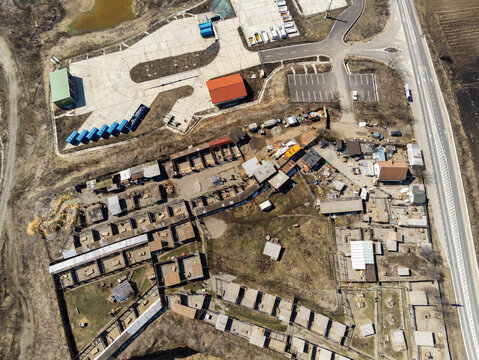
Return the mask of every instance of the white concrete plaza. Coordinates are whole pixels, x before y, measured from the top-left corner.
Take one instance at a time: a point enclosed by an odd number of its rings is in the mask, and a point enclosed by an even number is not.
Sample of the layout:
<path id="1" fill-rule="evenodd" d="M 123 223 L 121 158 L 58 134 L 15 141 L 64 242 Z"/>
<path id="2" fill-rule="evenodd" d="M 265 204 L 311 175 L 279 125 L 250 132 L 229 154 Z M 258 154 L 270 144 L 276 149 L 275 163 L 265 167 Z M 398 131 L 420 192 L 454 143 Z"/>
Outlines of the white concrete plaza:
<path id="1" fill-rule="evenodd" d="M 301 0 L 297 0 L 303 11 L 303 15 L 307 16 L 319 13 L 326 12 L 330 1 L 331 1 L 331 10 L 338 8 L 345 7 L 348 5 L 346 0 Z"/>
<path id="2" fill-rule="evenodd" d="M 141 102 L 149 107 L 160 92 L 186 85 L 194 86 L 194 92 L 191 96 L 178 101 L 170 112 L 180 121 L 181 125 L 178 130 L 184 131 L 187 127 L 192 115 L 196 112 L 213 108 L 205 82 L 211 78 L 234 72 L 260 64 L 259 55 L 255 52 L 250 52 L 244 48 L 237 30 L 239 23 L 237 17 L 215 24 L 219 39 L 220 49 L 218 55 L 213 62 L 202 68 L 181 73 L 137 84 L 130 79 L 130 69 L 138 63 L 203 50 L 214 42 L 214 38 L 204 39 L 200 36 L 196 18 L 191 17 L 176 20 L 164 26 L 125 50 L 69 64 L 71 74 L 82 79 L 85 99 L 85 105 L 74 110 L 76 115 L 93 112 L 78 130 L 85 129 L 89 130 L 94 127 L 100 128 L 103 124 L 110 125 L 115 121 L 120 122 L 124 118 L 129 119 Z M 66 139 L 59 139 L 60 143 Z"/>

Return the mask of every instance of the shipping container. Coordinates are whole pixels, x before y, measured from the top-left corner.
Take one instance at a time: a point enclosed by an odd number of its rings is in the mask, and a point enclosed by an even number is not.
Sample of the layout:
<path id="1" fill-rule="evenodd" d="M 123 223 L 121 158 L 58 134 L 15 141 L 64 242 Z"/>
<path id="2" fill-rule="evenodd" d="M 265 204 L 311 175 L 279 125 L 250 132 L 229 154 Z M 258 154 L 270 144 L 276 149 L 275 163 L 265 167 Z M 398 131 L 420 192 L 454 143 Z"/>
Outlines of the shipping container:
<path id="1" fill-rule="evenodd" d="M 123 133 L 128 133 L 129 131 L 128 126 L 127 128 L 128 120 L 124 119 L 117 128 L 118 132 Z"/>
<path id="2" fill-rule="evenodd" d="M 91 131 L 90 131 L 86 137 L 89 141 L 95 140 L 96 138 L 96 137 L 98 130 L 96 127 L 93 127 Z"/>
<path id="3" fill-rule="evenodd" d="M 107 133 L 110 135 L 115 135 L 117 128 L 119 124 L 116 121 L 108 128 Z"/>
<path id="4" fill-rule="evenodd" d="M 204 23 L 200 23 L 199 26 L 200 31 L 201 29 L 210 28 L 212 27 L 212 24 L 210 22 L 206 22 Z"/>
<path id="5" fill-rule="evenodd" d="M 86 136 L 88 135 L 88 131 L 87 130 L 83 130 L 77 138 L 77 141 L 80 142 L 86 143 L 87 141 Z"/>
<path id="6" fill-rule="evenodd" d="M 99 130 L 97 135 L 100 137 L 105 138 L 108 136 L 107 129 L 108 129 L 108 125 L 104 124 L 100 129 L 101 130 Z"/>
<path id="7" fill-rule="evenodd" d="M 211 27 L 209 28 L 205 28 L 200 30 L 200 35 L 205 38 L 213 35 L 213 31 Z"/>
<path id="8" fill-rule="evenodd" d="M 71 144 L 75 144 L 77 140 L 77 138 L 79 135 L 80 134 L 76 131 L 73 131 L 70 135 L 66 140 L 67 142 Z"/>

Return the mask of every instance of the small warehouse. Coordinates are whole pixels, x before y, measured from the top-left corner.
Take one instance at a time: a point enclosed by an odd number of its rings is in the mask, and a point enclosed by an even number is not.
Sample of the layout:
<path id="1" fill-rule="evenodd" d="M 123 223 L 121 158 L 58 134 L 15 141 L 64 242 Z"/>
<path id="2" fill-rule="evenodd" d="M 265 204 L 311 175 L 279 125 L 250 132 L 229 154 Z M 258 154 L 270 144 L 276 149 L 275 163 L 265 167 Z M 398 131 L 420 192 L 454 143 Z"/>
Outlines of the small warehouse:
<path id="1" fill-rule="evenodd" d="M 244 82 L 240 74 L 236 74 L 227 76 L 207 81 L 206 84 L 209 91 L 212 103 L 217 106 L 227 106 L 232 105 L 238 102 L 246 97 L 247 93 Z"/>
<path id="2" fill-rule="evenodd" d="M 349 198 L 342 198 L 329 200 L 325 199 L 321 199 L 319 202 L 319 210 L 320 214 L 337 214 L 346 213 L 363 212 L 363 203 L 360 197 L 351 197 Z"/>
<path id="3" fill-rule="evenodd" d="M 72 81 L 71 76 L 66 68 L 49 73 L 50 81 L 51 99 L 54 104 L 60 108 L 66 108 L 71 107 L 75 105 L 75 95 L 74 86 Z"/>
<path id="4" fill-rule="evenodd" d="M 280 245 L 269 241 L 267 241 L 264 248 L 263 254 L 277 261 L 279 259 L 282 248 Z"/>

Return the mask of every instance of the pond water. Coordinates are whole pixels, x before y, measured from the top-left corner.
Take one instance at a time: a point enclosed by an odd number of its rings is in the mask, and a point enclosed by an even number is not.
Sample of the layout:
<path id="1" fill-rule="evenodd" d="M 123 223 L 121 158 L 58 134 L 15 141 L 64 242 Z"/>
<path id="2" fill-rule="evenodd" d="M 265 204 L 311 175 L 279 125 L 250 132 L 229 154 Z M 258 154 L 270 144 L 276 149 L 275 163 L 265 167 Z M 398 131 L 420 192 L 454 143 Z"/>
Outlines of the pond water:
<path id="1" fill-rule="evenodd" d="M 133 19 L 135 16 L 132 9 L 132 4 L 133 0 L 95 0 L 93 7 L 88 11 L 82 13 L 74 20 L 70 26 L 70 29 L 74 32 L 82 32 L 99 30 L 115 26 L 127 20 Z"/>

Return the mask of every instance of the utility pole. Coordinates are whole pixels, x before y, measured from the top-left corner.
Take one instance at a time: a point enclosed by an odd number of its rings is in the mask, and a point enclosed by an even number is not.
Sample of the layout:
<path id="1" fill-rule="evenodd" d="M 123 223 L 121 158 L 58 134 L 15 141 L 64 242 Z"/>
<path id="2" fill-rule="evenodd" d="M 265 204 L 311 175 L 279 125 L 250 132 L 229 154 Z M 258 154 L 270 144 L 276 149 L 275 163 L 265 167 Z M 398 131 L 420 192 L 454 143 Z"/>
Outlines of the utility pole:
<path id="1" fill-rule="evenodd" d="M 332 0 L 330 0 L 326 11 L 326 15 L 325 17 L 326 19 L 330 19 L 330 11 L 332 3 Z"/>

